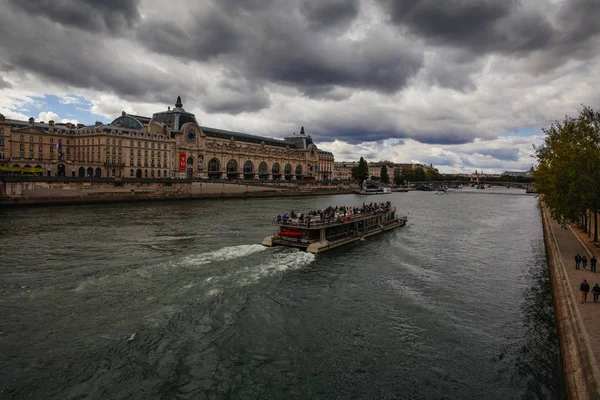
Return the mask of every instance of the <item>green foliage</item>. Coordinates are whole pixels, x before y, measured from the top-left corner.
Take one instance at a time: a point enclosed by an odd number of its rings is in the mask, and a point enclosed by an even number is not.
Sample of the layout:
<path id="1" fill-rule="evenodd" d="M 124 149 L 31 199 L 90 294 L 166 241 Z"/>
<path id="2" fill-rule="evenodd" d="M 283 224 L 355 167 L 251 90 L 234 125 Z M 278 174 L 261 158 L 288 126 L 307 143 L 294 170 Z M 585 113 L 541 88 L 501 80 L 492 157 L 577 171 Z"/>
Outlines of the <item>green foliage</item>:
<path id="1" fill-rule="evenodd" d="M 388 174 L 387 168 L 384 164 L 381 168 L 380 176 L 381 182 L 388 184 L 390 183 L 390 178 Z"/>
<path id="2" fill-rule="evenodd" d="M 401 175 L 396 175 L 394 179 L 394 183 L 397 185 L 404 185 L 405 181 L 403 176 Z"/>
<path id="3" fill-rule="evenodd" d="M 538 193 L 542 194 L 545 202 L 554 218 L 563 224 L 569 221 L 575 221 L 588 210 L 598 210 L 600 206 L 600 114 L 588 107 L 584 107 L 578 118 L 565 117 L 563 121 L 557 121 L 549 128 L 544 130 L 545 136 L 543 144 L 535 149 L 535 156 L 539 162 L 534 174 Z"/>
<path id="4" fill-rule="evenodd" d="M 352 174 L 352 178 L 360 182 L 361 183 L 366 180 L 368 179 L 369 170 L 367 161 L 362 157 L 361 157 L 357 166 L 353 167 L 351 172 Z"/>
<path id="5" fill-rule="evenodd" d="M 423 169 L 419 167 L 415 169 L 410 171 L 405 172 L 404 177 L 407 181 L 414 182 L 420 182 L 425 181 L 426 177 L 426 173 Z"/>

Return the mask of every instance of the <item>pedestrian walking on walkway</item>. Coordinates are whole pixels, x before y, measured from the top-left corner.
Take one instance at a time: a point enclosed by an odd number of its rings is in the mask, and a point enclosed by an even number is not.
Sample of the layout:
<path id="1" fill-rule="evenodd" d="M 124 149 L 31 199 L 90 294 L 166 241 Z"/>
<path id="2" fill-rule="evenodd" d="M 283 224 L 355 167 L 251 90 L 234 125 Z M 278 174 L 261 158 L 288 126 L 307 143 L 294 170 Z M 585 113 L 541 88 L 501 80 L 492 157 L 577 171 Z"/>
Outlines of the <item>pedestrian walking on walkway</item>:
<path id="1" fill-rule="evenodd" d="M 580 254 L 578 252 L 575 256 L 576 269 L 578 270 L 580 268 L 581 258 Z"/>
<path id="2" fill-rule="evenodd" d="M 581 298 L 581 302 L 582 304 L 586 302 L 587 300 L 587 296 L 590 290 L 589 283 L 588 285 L 587 280 L 584 279 L 580 286 Z"/>
<path id="3" fill-rule="evenodd" d="M 594 254 L 590 260 L 591 272 L 596 272 L 597 259 Z"/>
<path id="4" fill-rule="evenodd" d="M 586 256 L 584 255 L 582 258 L 582 265 L 584 270 L 587 270 L 587 261 L 588 261 Z"/>
<path id="5" fill-rule="evenodd" d="M 600 295 L 600 287 L 597 282 L 593 288 L 592 287 L 593 299 L 594 303 L 597 303 Z"/>

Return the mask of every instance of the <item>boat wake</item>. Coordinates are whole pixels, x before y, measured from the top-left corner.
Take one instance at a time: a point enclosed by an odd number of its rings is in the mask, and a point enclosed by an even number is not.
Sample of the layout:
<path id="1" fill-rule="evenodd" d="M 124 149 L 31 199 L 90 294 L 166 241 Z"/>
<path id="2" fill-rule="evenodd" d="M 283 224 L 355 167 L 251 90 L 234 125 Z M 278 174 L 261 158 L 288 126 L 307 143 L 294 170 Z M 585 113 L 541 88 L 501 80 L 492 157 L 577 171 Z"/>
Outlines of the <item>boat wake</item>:
<path id="1" fill-rule="evenodd" d="M 296 270 L 304 267 L 312 263 L 316 258 L 315 254 L 295 250 L 293 251 L 286 251 L 273 253 L 266 262 L 258 265 L 249 267 L 243 273 L 244 277 L 239 281 L 242 285 L 254 283 L 264 276 L 271 275 L 278 272 L 282 272 L 288 270 Z"/>
<path id="2" fill-rule="evenodd" d="M 226 247 L 210 252 L 187 257 L 183 260 L 186 264 L 203 265 L 218 261 L 227 261 L 245 257 L 252 254 L 266 250 L 267 248 L 261 245 L 255 244 L 250 245 L 243 245 Z"/>

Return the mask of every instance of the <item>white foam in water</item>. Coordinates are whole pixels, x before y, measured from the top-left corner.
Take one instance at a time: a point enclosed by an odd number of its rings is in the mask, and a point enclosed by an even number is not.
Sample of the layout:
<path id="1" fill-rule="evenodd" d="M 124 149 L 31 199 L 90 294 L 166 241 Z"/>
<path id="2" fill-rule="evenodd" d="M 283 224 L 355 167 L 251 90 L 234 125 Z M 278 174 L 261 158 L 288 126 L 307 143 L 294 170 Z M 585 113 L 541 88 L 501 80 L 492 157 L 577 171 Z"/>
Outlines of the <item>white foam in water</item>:
<path id="1" fill-rule="evenodd" d="M 261 264 L 255 268 L 251 266 L 250 277 L 253 280 L 257 280 L 261 277 L 276 272 L 297 269 L 307 266 L 315 260 L 315 255 L 311 253 L 299 251 L 288 253 L 283 253 L 273 254 L 267 263 Z M 243 281 L 243 283 L 249 283 L 251 282 Z"/>
<path id="2" fill-rule="evenodd" d="M 217 261 L 226 261 L 244 257 L 267 249 L 267 247 L 256 244 L 250 245 L 243 245 L 227 247 L 211 252 L 205 253 L 195 256 L 187 257 L 185 261 L 192 264 L 203 265 Z"/>

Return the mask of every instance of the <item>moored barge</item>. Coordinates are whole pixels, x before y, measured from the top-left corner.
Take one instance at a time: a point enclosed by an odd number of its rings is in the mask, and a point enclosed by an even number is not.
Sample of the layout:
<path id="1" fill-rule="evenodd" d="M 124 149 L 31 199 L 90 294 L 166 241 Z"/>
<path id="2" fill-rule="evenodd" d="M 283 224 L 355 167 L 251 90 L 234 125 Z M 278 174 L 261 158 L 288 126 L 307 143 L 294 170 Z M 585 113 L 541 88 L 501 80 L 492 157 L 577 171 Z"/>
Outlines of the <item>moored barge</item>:
<path id="1" fill-rule="evenodd" d="M 280 229 L 273 235 L 266 237 L 261 243 L 266 246 L 282 246 L 295 247 L 313 253 L 318 253 L 380 233 L 404 226 L 407 222 L 407 217 L 397 215 L 396 208 L 391 206 L 390 202 L 364 204 L 360 207 L 330 207 L 324 210 L 312 211 L 307 214 L 297 214 L 293 212 L 289 215 L 279 216 L 275 222 Z"/>

